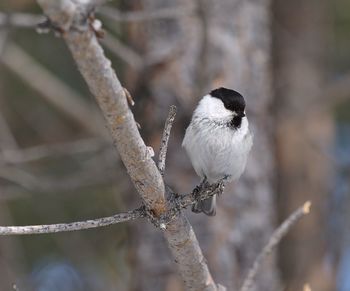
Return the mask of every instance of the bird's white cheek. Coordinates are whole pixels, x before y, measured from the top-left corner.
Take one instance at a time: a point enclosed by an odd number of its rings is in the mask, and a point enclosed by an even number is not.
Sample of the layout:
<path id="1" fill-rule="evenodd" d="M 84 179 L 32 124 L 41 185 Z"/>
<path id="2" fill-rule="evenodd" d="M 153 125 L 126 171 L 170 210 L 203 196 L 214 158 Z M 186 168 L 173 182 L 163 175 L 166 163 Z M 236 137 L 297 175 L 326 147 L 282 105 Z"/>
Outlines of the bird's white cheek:
<path id="1" fill-rule="evenodd" d="M 209 95 L 207 95 L 203 97 L 203 98 L 200 102 L 194 113 L 194 116 L 196 116 L 200 118 L 207 118 L 212 119 L 225 120 L 233 117 L 233 115 L 232 111 L 226 109 L 223 104 L 222 101 L 217 98 L 214 98 Z"/>

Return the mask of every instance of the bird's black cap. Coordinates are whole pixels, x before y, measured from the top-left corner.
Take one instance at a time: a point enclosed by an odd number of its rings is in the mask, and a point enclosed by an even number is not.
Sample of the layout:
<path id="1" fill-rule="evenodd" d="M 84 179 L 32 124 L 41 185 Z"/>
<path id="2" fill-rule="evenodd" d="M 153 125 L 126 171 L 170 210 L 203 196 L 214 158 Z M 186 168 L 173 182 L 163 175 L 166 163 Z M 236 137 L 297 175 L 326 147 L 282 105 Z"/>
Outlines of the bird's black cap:
<path id="1" fill-rule="evenodd" d="M 233 111 L 237 113 L 243 113 L 245 109 L 245 101 L 242 95 L 238 92 L 231 89 L 223 88 L 225 87 L 221 87 L 211 91 L 210 94 L 211 96 L 219 99 L 223 102 L 226 109 Z"/>

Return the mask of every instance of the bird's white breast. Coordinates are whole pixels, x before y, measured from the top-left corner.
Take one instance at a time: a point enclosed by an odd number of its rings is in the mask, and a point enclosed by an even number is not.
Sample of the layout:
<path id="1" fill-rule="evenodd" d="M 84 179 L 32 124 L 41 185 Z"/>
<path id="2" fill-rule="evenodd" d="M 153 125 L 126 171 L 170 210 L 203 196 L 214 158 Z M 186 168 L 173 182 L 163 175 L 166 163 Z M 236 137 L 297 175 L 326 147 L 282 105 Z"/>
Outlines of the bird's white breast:
<path id="1" fill-rule="evenodd" d="M 196 110 L 189 126 L 186 131 L 184 139 L 182 144 L 188 155 L 197 174 L 202 178 L 206 177 L 209 183 L 213 183 L 227 176 L 231 179 L 238 179 L 243 172 L 247 161 L 248 154 L 252 145 L 252 136 L 249 130 L 247 117 L 242 118 L 242 123 L 240 127 L 235 130 L 225 125 L 228 120 L 208 117 L 205 115 L 201 114 L 201 110 Z"/>

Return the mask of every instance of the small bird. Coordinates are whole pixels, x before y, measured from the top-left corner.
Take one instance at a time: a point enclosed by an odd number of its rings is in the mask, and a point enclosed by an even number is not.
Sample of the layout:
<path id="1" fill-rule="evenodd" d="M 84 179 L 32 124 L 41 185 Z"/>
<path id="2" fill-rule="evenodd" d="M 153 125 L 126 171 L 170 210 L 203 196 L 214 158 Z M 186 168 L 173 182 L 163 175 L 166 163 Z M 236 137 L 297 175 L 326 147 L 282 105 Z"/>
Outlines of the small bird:
<path id="1" fill-rule="evenodd" d="M 229 181 L 238 179 L 244 171 L 249 153 L 251 149 L 253 141 L 253 137 L 249 129 L 249 124 L 245 112 L 245 101 L 242 95 L 236 91 L 222 87 L 213 90 L 201 99 L 193 114 L 191 121 L 186 131 L 182 144 L 186 151 L 191 161 L 193 167 L 198 176 L 202 179 L 202 183 L 207 182 L 213 185 L 223 179 Z M 192 206 L 192 211 L 197 213 L 202 212 L 209 216 L 214 216 L 216 213 L 216 198 L 215 195 L 207 199 L 197 202 Z"/>

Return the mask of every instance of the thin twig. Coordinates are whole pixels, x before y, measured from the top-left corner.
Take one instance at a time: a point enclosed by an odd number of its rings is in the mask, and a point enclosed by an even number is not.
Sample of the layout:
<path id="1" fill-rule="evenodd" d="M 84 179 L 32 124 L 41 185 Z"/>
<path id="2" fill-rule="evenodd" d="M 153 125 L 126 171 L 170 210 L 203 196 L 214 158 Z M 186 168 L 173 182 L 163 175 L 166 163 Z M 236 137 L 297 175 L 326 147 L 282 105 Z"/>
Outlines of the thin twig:
<path id="1" fill-rule="evenodd" d="M 262 264 L 265 259 L 274 249 L 297 221 L 310 212 L 311 202 L 307 201 L 300 207 L 295 211 L 276 229 L 270 238 L 268 242 L 257 257 L 252 267 L 249 271 L 244 281 L 240 291 L 247 291 L 251 290 L 255 280 L 259 268 Z"/>
<path id="2" fill-rule="evenodd" d="M 195 188 L 192 193 L 183 195 L 173 194 L 172 201 L 170 201 L 172 206 L 160 219 L 155 218 L 150 212 L 146 210 L 144 206 L 138 208 L 124 213 L 120 213 L 112 216 L 90 220 L 75 222 L 44 225 L 11 226 L 0 226 L 0 235 L 16 235 L 54 233 L 73 231 L 102 227 L 123 222 L 125 222 L 148 216 L 150 221 L 159 227 L 161 223 L 167 225 L 178 215 L 181 210 L 193 204 L 199 200 L 203 200 L 222 192 L 222 188 L 223 184 L 214 185 L 207 185 L 201 189 Z M 198 191 L 196 198 L 193 192 Z"/>
<path id="3" fill-rule="evenodd" d="M 39 225 L 17 226 L 0 226 L 0 235 L 18 235 L 39 234 L 43 234 L 72 231 L 88 229 L 102 227 L 127 221 L 134 220 L 145 216 L 144 208 L 141 207 L 134 210 L 123 213 L 121 213 L 111 216 L 90 220 L 69 223 L 65 223 L 45 225 Z"/>
<path id="4" fill-rule="evenodd" d="M 123 88 L 124 90 L 124 92 L 130 106 L 134 106 L 135 104 L 135 102 L 132 97 L 129 91 L 125 88 Z"/>
<path id="5" fill-rule="evenodd" d="M 163 132 L 160 148 L 158 163 L 158 168 L 162 176 L 164 176 L 165 167 L 167 150 L 168 148 L 168 143 L 172 126 L 175 119 L 176 113 L 176 107 L 175 105 L 171 105 L 169 111 L 168 116 L 166 120 Z"/>

